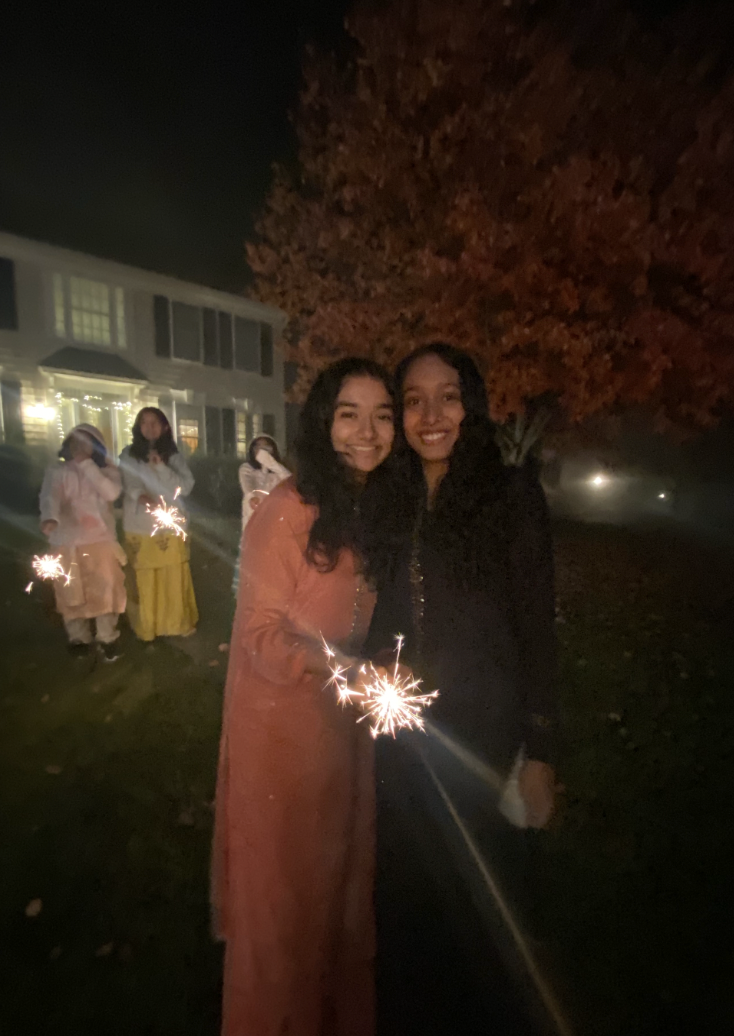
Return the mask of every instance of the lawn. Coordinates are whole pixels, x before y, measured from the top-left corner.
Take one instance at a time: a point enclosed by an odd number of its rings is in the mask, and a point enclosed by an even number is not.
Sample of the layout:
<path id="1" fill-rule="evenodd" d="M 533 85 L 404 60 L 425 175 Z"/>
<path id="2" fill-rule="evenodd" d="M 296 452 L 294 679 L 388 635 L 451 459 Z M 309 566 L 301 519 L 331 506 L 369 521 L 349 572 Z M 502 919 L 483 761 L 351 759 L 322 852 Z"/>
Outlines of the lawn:
<path id="1" fill-rule="evenodd" d="M 734 647 L 731 628 L 734 574 L 731 556 L 659 530 L 637 531 L 568 524 L 557 527 L 557 560 L 561 623 L 564 750 L 562 776 L 568 791 L 556 826 L 541 841 L 544 881 L 544 927 L 567 1001 L 574 1005 L 580 1031 L 602 1036 L 656 1033 L 713 1036 L 734 1031 L 730 926 L 732 917 L 731 864 L 734 858 L 732 736 L 734 732 Z"/>
<path id="2" fill-rule="evenodd" d="M 78 1036 L 83 1033 L 216 1036 L 221 953 L 208 936 L 207 873 L 217 743 L 226 655 L 218 645 L 228 639 L 231 605 L 226 554 L 194 544 L 193 568 L 203 619 L 196 639 L 146 650 L 127 636 L 125 657 L 112 666 L 70 660 L 45 586 L 23 594 L 34 543 L 28 532 L 7 524 L 0 528 L 3 644 L 0 684 L 0 813 L 4 848 L 0 876 L 0 1031 L 9 1036 Z M 734 1029 L 734 1006 L 728 984 L 734 961 L 727 947 L 731 892 L 733 786 L 731 753 L 734 665 L 723 603 L 734 582 L 732 560 L 667 534 L 567 524 L 557 527 L 564 740 L 562 775 L 567 790 L 554 828 L 538 837 L 543 943 L 539 956 L 580 1032 L 597 1036 L 646 1036 L 658 1033 L 716 1036 Z"/>

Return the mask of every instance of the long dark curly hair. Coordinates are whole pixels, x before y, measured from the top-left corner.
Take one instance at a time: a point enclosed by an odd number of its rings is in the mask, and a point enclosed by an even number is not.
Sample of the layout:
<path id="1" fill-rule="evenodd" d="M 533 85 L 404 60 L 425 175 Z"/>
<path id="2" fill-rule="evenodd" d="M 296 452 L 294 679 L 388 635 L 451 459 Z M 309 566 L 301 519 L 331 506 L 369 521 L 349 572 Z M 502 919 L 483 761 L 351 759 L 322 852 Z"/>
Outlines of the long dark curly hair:
<path id="1" fill-rule="evenodd" d="M 496 428 L 490 418 L 485 383 L 473 359 L 462 350 L 446 343 L 440 342 L 422 346 L 402 360 L 395 373 L 396 423 L 396 455 L 401 459 L 405 472 L 404 495 L 410 514 L 405 526 L 412 531 L 420 524 L 422 535 L 428 536 L 442 553 L 454 577 L 467 588 L 482 585 L 486 578 L 489 559 L 506 543 L 510 533 L 507 500 L 511 474 L 504 464 L 496 439 Z M 461 423 L 459 438 L 450 457 L 448 470 L 441 482 L 431 511 L 427 511 L 427 488 L 419 456 L 406 443 L 403 428 L 403 389 L 409 369 L 420 358 L 434 355 L 458 372 L 465 416 Z M 406 521 L 404 512 L 400 521 Z"/>
<path id="2" fill-rule="evenodd" d="M 178 452 L 169 421 L 163 411 L 156 407 L 148 406 L 143 408 L 138 412 L 132 430 L 132 443 L 130 449 L 131 456 L 140 461 L 147 462 L 151 448 L 155 450 L 166 464 L 172 455 Z M 143 435 L 140 427 L 142 418 L 147 412 L 155 415 L 160 422 L 163 429 L 162 434 L 154 443 L 150 443 Z"/>
<path id="3" fill-rule="evenodd" d="M 370 359 L 348 357 L 336 362 L 320 373 L 314 382 L 301 412 L 299 430 L 295 445 L 296 463 L 296 487 L 304 502 L 318 507 L 318 513 L 310 531 L 306 554 L 308 562 L 324 572 L 333 571 L 343 548 L 353 549 L 361 559 L 368 579 L 373 568 L 365 529 L 372 526 L 372 517 L 392 493 L 396 481 L 391 455 L 360 484 L 351 470 L 332 447 L 331 434 L 336 402 L 343 383 L 347 378 L 365 376 L 375 379 L 384 385 L 390 397 L 394 398 L 391 378 L 383 367 Z"/>

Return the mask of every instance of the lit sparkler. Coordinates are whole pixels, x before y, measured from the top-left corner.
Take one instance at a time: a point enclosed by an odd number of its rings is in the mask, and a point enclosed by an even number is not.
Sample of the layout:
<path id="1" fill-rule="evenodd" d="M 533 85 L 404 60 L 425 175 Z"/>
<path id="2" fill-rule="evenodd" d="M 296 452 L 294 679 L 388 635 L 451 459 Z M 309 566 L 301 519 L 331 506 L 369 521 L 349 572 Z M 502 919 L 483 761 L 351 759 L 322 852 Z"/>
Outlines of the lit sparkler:
<path id="1" fill-rule="evenodd" d="M 425 721 L 422 712 L 439 696 L 437 691 L 422 694 L 418 693 L 422 681 L 411 676 L 403 676 L 400 671 L 400 653 L 405 639 L 401 635 L 396 638 L 397 644 L 395 662 L 391 671 L 379 671 L 370 663 L 364 663 L 359 672 L 367 678 L 359 690 L 349 686 L 347 668 L 337 663 L 330 667 L 331 677 L 327 684 L 335 686 L 340 703 L 345 704 L 356 701 L 364 713 L 358 722 L 368 718 L 373 738 L 385 733 L 394 737 L 399 728 L 424 730 Z M 324 640 L 324 649 L 329 659 L 335 659 L 335 654 Z"/>
<path id="2" fill-rule="evenodd" d="M 334 663 L 330 668 L 331 676 L 326 685 L 335 687 L 340 704 L 345 705 L 356 699 L 365 697 L 363 692 L 349 686 L 348 678 L 349 668 L 338 663 Z M 322 641 L 325 654 L 329 660 L 336 658 L 336 654 L 323 637 Z"/>
<path id="3" fill-rule="evenodd" d="M 172 532 L 186 540 L 186 533 L 184 529 L 185 516 L 174 506 L 168 507 L 163 496 L 160 496 L 160 506 L 151 509 L 149 504 L 146 509 L 154 519 L 153 534 L 162 530 Z M 178 486 L 173 498 L 176 499 L 181 491 Z"/>
<path id="4" fill-rule="evenodd" d="M 32 560 L 32 566 L 38 578 L 42 580 L 52 580 L 63 579 L 66 586 L 71 582 L 71 573 L 65 571 L 61 562 L 61 555 L 54 556 L 50 554 L 35 556 Z M 29 592 L 28 587 L 25 592 Z"/>

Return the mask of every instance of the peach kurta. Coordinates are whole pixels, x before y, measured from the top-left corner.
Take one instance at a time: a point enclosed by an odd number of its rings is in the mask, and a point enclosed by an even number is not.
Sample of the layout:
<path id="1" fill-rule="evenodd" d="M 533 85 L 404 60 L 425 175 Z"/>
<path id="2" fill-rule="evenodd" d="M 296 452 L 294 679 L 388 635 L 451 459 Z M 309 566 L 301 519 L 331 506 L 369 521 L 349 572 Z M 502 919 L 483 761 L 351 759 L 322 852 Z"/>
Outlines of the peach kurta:
<path id="1" fill-rule="evenodd" d="M 276 488 L 251 517 L 243 543 L 241 581 L 230 652 L 217 789 L 213 868 L 213 906 L 216 933 L 226 940 L 222 1036 L 372 1036 L 374 1029 L 374 918 L 373 914 L 374 812 L 373 744 L 367 724 L 357 724 L 354 711 L 338 706 L 334 692 L 308 672 L 309 662 L 322 657 L 318 643 L 320 636 L 347 651 L 357 651 L 368 627 L 375 599 L 364 587 L 351 553 L 344 551 L 334 571 L 323 574 L 305 561 L 305 549 L 315 510 L 303 503 L 290 479 Z"/>

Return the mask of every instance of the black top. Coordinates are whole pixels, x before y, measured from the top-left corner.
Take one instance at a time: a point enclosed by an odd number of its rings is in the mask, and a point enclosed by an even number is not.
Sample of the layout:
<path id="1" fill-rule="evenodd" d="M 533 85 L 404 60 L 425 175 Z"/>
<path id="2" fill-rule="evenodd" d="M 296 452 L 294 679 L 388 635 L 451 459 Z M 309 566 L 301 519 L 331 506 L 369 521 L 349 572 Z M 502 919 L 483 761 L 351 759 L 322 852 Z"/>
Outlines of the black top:
<path id="1" fill-rule="evenodd" d="M 521 745 L 525 744 L 527 757 L 553 763 L 557 722 L 555 604 L 551 532 L 547 504 L 540 483 L 527 469 L 509 472 L 507 510 L 510 527 L 505 543 L 487 544 L 487 574 L 483 587 L 469 590 L 459 584 L 433 541 L 431 513 L 424 512 L 416 536 L 405 542 L 391 579 L 380 589 L 366 645 L 368 658 L 394 646 L 396 634 L 403 634 L 405 642 L 401 657 L 423 680 L 424 691 L 439 689 L 439 696 L 428 711 L 427 717 L 503 772 L 508 772 Z"/>

